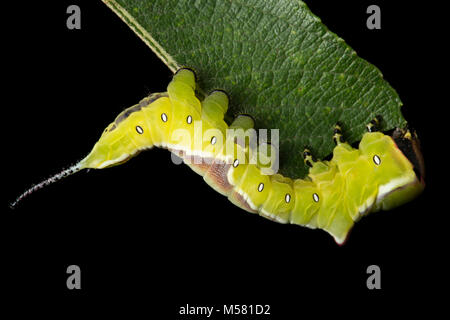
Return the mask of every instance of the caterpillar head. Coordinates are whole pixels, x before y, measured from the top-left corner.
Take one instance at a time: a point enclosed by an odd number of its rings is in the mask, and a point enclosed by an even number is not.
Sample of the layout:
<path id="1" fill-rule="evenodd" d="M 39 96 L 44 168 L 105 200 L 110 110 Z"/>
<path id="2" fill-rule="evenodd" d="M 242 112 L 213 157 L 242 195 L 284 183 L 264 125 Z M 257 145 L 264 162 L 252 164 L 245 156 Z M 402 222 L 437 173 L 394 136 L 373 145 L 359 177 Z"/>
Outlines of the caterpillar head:
<path id="1" fill-rule="evenodd" d="M 424 172 L 423 159 L 420 150 L 417 135 L 406 129 L 396 129 L 392 136 L 385 135 L 379 132 L 365 134 L 360 144 L 360 152 L 367 157 L 367 161 L 371 162 L 372 172 L 374 179 L 379 186 L 375 206 L 375 211 L 380 209 L 387 210 L 396 207 L 413 199 L 424 189 Z"/>

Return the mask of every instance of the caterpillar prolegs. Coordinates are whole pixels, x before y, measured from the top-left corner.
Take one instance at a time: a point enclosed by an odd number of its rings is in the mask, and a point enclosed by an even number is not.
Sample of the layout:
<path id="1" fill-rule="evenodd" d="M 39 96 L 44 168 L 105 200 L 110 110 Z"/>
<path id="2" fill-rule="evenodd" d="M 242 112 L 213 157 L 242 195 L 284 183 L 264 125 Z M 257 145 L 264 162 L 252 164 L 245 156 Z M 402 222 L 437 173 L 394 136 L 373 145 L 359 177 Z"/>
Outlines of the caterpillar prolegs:
<path id="1" fill-rule="evenodd" d="M 105 168 L 123 163 L 141 151 L 155 146 L 165 148 L 177 154 L 214 189 L 228 197 L 231 202 L 243 209 L 282 223 L 291 223 L 324 230 L 331 234 L 338 244 L 342 244 L 356 221 L 363 215 L 380 210 L 390 209 L 410 200 L 420 193 L 424 187 L 422 162 L 416 135 L 408 130 L 396 129 L 391 137 L 375 130 L 378 119 L 368 124 L 368 132 L 364 134 L 357 149 L 343 141 L 339 125 L 335 130 L 333 138 L 336 144 L 330 161 L 315 161 L 309 151 L 305 150 L 304 160 L 310 167 L 308 176 L 304 179 L 292 179 L 275 173 L 271 163 L 266 161 L 268 155 L 255 150 L 244 141 L 227 136 L 228 128 L 240 129 L 244 133 L 255 126 L 250 116 L 239 116 L 229 127 L 223 119 L 228 107 L 228 95 L 222 91 L 214 91 L 201 102 L 195 94 L 196 82 L 195 74 L 189 69 L 180 69 L 169 84 L 166 92 L 153 94 L 143 99 L 140 103 L 125 110 L 107 127 L 89 154 L 74 166 L 26 191 L 13 202 L 12 207 L 32 192 L 48 184 L 86 168 Z"/>

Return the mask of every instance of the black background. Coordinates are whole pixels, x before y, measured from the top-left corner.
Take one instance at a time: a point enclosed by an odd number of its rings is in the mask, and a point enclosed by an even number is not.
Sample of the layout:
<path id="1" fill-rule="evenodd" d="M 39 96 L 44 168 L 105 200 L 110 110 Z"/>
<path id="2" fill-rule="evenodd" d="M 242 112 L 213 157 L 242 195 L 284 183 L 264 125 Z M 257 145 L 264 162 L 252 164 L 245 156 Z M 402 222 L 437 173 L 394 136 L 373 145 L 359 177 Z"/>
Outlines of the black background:
<path id="1" fill-rule="evenodd" d="M 437 124 L 446 102 L 437 99 L 440 68 L 434 64 L 439 60 L 437 46 L 441 41 L 436 8 L 415 6 L 407 1 L 330 1 L 308 1 L 309 7 L 330 29 L 344 39 L 362 57 L 377 66 L 402 98 L 404 116 L 420 135 L 427 168 L 427 189 L 417 200 L 392 211 L 375 213 L 357 223 L 346 244 L 340 248 L 326 232 L 289 225 L 281 225 L 240 210 L 206 185 L 202 179 L 186 166 L 173 164 L 167 151 L 154 149 L 139 155 L 125 165 L 105 170 L 82 172 L 32 195 L 12 212 L 6 204 L 32 184 L 79 160 L 88 153 L 104 129 L 121 110 L 137 102 L 149 93 L 165 91 L 172 73 L 121 20 L 100 1 L 59 1 L 54 3 L 17 3 L 9 11 L 14 21 L 3 20 L 6 41 L 4 71 L 7 83 L 5 95 L 15 98 L 4 109 L 4 170 L 3 243 L 4 290 L 11 300 L 22 301 L 25 297 L 38 302 L 39 309 L 51 312 L 61 305 L 69 314 L 90 306 L 101 312 L 122 310 L 150 315 L 160 314 L 163 319 L 176 319 L 179 308 L 184 305 L 269 304 L 273 307 L 271 319 L 287 319 L 311 310 L 317 313 L 330 312 L 340 315 L 358 314 L 352 306 L 363 303 L 367 312 L 386 312 L 385 304 L 411 310 L 427 306 L 423 298 L 432 296 L 443 283 L 448 264 L 442 262 L 447 252 L 444 235 L 438 228 L 448 211 L 442 205 L 445 199 L 437 181 L 442 177 L 442 154 L 436 156 L 447 136 L 437 133 L 442 126 Z M 382 30 L 366 29 L 366 7 L 377 3 L 382 9 Z M 66 287 L 66 268 L 72 264 L 80 265 L 82 273 L 82 289 L 70 291 Z M 66 7 L 77 3 L 81 8 L 82 30 L 67 30 L 66 25 Z M 381 267 L 381 290 L 368 290 L 366 269 L 371 263 Z"/>

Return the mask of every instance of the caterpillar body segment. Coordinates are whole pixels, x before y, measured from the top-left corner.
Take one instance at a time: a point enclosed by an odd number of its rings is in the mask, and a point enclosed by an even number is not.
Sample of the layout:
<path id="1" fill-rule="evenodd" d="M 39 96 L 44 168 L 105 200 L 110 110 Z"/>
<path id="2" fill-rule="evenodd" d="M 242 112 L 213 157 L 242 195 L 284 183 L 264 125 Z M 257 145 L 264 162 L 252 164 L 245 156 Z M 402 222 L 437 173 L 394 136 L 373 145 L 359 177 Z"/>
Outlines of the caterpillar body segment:
<path id="1" fill-rule="evenodd" d="M 309 151 L 305 151 L 304 159 L 310 166 L 309 175 L 304 179 L 292 179 L 273 172 L 264 160 L 267 156 L 248 143 L 254 124 L 252 117 L 244 115 L 238 116 L 230 126 L 223 120 L 228 108 L 229 97 L 222 90 L 214 91 L 201 102 L 195 95 L 196 81 L 194 73 L 188 69 L 180 69 L 168 86 L 167 92 L 153 94 L 143 99 L 140 103 L 125 110 L 106 129 L 90 153 L 70 170 L 70 174 L 86 168 L 100 169 L 124 163 L 141 151 L 155 146 L 166 148 L 180 157 L 214 189 L 229 198 L 231 202 L 243 209 L 281 223 L 290 223 L 324 230 L 331 234 L 337 243 L 342 244 L 356 221 L 365 214 L 383 209 L 390 209 L 414 198 L 424 187 L 423 178 L 413 170 L 424 170 L 411 163 L 423 163 L 416 160 L 409 161 L 395 141 L 402 141 L 401 146 L 416 146 L 416 136 L 407 131 L 396 130 L 394 138 L 379 132 L 374 132 L 376 122 L 370 124 L 357 149 L 342 141 L 340 126 L 336 127 L 333 138 L 336 144 L 330 161 L 315 161 Z M 14 204 L 39 187 L 34 187 L 21 195 Z M 228 129 L 234 129 L 239 134 L 230 136 Z M 421 159 L 420 153 L 416 152 L 415 157 Z M 51 178 L 45 185 L 56 180 Z"/>

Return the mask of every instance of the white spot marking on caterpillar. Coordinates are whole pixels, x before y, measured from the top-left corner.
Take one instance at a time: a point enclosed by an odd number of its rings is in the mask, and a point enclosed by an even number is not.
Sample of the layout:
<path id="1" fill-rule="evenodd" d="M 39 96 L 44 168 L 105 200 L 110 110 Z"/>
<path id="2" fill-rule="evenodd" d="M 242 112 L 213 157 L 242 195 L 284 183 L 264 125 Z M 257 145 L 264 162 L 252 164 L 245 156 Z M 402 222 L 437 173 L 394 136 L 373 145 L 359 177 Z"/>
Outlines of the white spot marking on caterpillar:
<path id="1" fill-rule="evenodd" d="M 319 197 L 315 192 L 313 195 L 313 199 L 315 202 L 319 202 Z"/>
<path id="2" fill-rule="evenodd" d="M 239 164 L 239 160 L 237 159 L 235 159 L 233 163 L 233 167 L 236 168 Z"/>
<path id="3" fill-rule="evenodd" d="M 381 164 L 381 160 L 379 156 L 378 155 L 374 155 L 373 160 L 376 165 L 380 165 Z"/>
<path id="4" fill-rule="evenodd" d="M 288 203 L 289 203 L 291 199 L 291 196 L 288 192 L 285 196 L 285 202 Z"/>
<path id="5" fill-rule="evenodd" d="M 264 183 L 260 183 L 258 187 L 258 191 L 261 192 L 263 191 L 264 187 Z"/>
<path id="6" fill-rule="evenodd" d="M 136 129 L 137 133 L 142 134 L 144 133 L 144 131 L 142 127 L 138 126 L 136 126 Z"/>
<path id="7" fill-rule="evenodd" d="M 190 115 L 189 114 L 186 120 L 188 124 L 191 124 L 192 122 L 192 116 Z"/>
<path id="8" fill-rule="evenodd" d="M 163 122 L 167 122 L 168 120 L 168 118 L 166 114 L 164 113 L 161 114 L 161 119 Z"/>
<path id="9" fill-rule="evenodd" d="M 214 145 L 216 143 L 217 139 L 214 135 L 211 139 L 211 144 Z"/>

